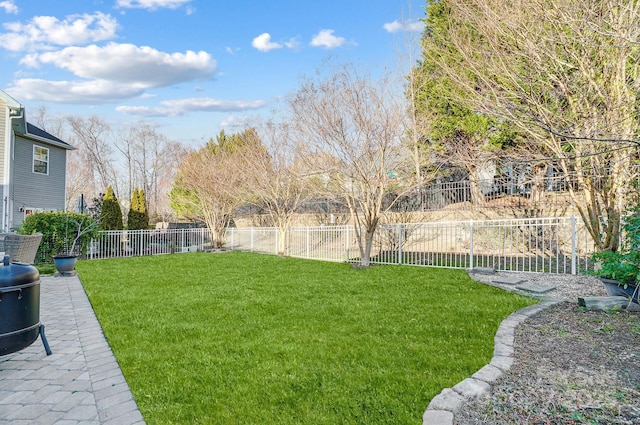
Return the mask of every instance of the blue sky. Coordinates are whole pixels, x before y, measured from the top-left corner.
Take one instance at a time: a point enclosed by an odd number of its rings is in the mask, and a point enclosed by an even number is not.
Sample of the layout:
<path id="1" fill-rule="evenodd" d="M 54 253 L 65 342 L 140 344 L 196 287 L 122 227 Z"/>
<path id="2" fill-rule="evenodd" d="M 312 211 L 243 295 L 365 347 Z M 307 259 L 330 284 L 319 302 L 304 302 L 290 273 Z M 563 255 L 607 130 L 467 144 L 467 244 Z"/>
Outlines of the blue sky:
<path id="1" fill-rule="evenodd" d="M 49 115 L 96 115 L 117 126 L 149 121 L 170 138 L 195 146 L 201 145 L 224 128 L 230 131 L 241 128 L 247 120 L 278 107 L 278 100 L 295 91 L 303 75 L 311 75 L 329 61 L 335 63 L 352 62 L 378 73 L 386 67 L 394 70 L 407 38 L 418 39 L 422 27 L 419 21 L 424 15 L 425 0 L 63 0 L 0 0 L 0 52 L 2 63 L 0 87 L 27 107 L 27 119 L 39 106 L 46 106 Z"/>

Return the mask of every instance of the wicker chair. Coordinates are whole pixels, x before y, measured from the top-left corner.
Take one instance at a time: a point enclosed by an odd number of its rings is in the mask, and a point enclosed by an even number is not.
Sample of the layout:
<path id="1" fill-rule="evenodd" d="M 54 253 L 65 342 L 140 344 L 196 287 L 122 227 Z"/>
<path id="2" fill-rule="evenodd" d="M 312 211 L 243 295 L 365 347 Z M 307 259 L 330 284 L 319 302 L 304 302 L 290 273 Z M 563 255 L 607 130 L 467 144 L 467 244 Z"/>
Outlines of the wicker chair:
<path id="1" fill-rule="evenodd" d="M 14 233 L 5 233 L 0 235 L 0 252 L 4 251 L 4 255 L 9 255 L 11 262 L 18 262 L 30 264 L 33 264 L 42 238 L 42 233 L 38 233 L 31 235 L 22 235 Z"/>

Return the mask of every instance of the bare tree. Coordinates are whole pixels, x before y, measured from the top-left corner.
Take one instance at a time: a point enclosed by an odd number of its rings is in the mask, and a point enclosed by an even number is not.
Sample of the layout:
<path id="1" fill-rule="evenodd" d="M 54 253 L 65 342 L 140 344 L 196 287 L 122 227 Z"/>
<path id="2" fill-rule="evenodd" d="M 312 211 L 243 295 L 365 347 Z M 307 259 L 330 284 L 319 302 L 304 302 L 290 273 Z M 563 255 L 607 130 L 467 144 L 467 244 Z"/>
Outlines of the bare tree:
<path id="1" fill-rule="evenodd" d="M 116 181 L 113 163 L 113 149 L 110 144 L 111 129 L 109 124 L 96 116 L 92 116 L 86 119 L 75 116 L 70 116 L 67 120 L 71 128 L 72 136 L 72 142 L 79 150 L 79 160 L 86 172 L 85 174 L 88 179 L 87 183 L 91 184 L 94 195 L 106 189 L 109 185 L 113 185 Z"/>
<path id="2" fill-rule="evenodd" d="M 43 130 L 56 137 L 62 140 L 66 139 L 65 138 L 64 133 L 64 125 L 65 121 L 63 117 L 57 116 L 50 116 L 48 109 L 44 106 L 40 106 L 40 107 L 36 109 L 36 125 Z"/>
<path id="3" fill-rule="evenodd" d="M 241 202 L 238 192 L 238 188 L 244 186 L 243 174 L 238 172 L 242 160 L 235 147 L 226 146 L 221 139 L 217 145 L 212 139 L 206 146 L 196 151 L 188 153 L 181 164 L 172 190 L 170 194 L 172 206 L 178 215 L 194 221 L 203 221 L 211 232 L 212 240 L 215 247 L 220 248 L 225 244 L 225 232 L 233 220 L 235 209 Z"/>
<path id="4" fill-rule="evenodd" d="M 96 190 L 92 180 L 93 176 L 90 169 L 86 167 L 81 158 L 81 153 L 77 150 L 67 152 L 66 185 L 66 209 L 71 211 L 76 210 L 78 199 L 82 194 L 87 201 L 97 196 L 100 192 Z"/>
<path id="5" fill-rule="evenodd" d="M 126 169 L 126 183 L 128 190 L 127 199 L 130 199 L 134 187 L 141 187 L 144 191 L 149 214 L 152 219 L 156 219 L 160 215 L 166 214 L 167 205 L 165 201 L 171 186 L 166 181 L 172 179 L 184 153 L 179 143 L 171 141 L 148 124 L 141 124 L 129 128 L 126 134 L 120 137 L 114 144 L 124 158 L 124 162 Z M 162 207 L 164 212 L 160 214 Z"/>
<path id="6" fill-rule="evenodd" d="M 174 219 L 174 213 L 171 207 L 169 193 L 170 193 L 180 165 L 188 153 L 187 147 L 179 142 L 169 141 L 162 149 L 159 155 L 156 159 L 159 172 L 158 173 L 153 194 L 149 195 L 148 205 L 153 204 L 153 214 L 152 218 L 156 221 L 169 221 Z"/>
<path id="7" fill-rule="evenodd" d="M 306 81 L 291 100 L 290 105 L 300 138 L 303 154 L 308 170 L 316 170 L 318 188 L 331 197 L 341 196 L 347 204 L 354 224 L 360 252 L 360 265 L 369 266 L 373 239 L 382 213 L 394 203 L 398 196 L 411 187 L 409 168 L 411 164 L 410 156 L 401 146 L 405 118 L 403 102 L 400 98 L 402 91 L 392 85 L 388 77 L 375 82 L 368 76 L 359 74 L 353 66 L 345 65 L 332 76 Z M 405 180 L 390 200 L 384 198 L 390 191 L 390 172 Z"/>
<path id="8" fill-rule="evenodd" d="M 65 191 L 66 194 L 65 205 L 66 210 L 75 210 L 77 206 L 77 201 L 81 194 L 86 194 L 89 200 L 93 195 L 93 185 L 86 184 L 92 181 L 90 174 L 80 158 L 80 154 L 78 150 L 66 151 L 66 157 L 67 161 Z M 48 109 L 44 106 L 41 106 L 35 110 L 35 122 L 38 127 L 52 135 L 62 140 L 67 141 L 66 130 L 66 119 L 61 116 L 51 116 Z M 73 146 L 75 142 L 68 140 Z"/>
<path id="9" fill-rule="evenodd" d="M 305 181 L 301 174 L 301 167 L 295 161 L 297 154 L 293 130 L 290 123 L 269 121 L 259 126 L 260 142 L 251 144 L 243 152 L 242 172 L 246 178 L 245 184 L 241 190 L 244 199 L 268 214 L 273 224 L 278 230 L 278 255 L 286 255 L 287 238 L 289 229 L 295 214 L 302 203 L 307 199 L 309 192 L 305 186 Z M 258 139 L 258 133 L 249 133 L 254 135 Z"/>
<path id="10" fill-rule="evenodd" d="M 481 172 L 490 167 L 490 165 L 495 158 L 488 144 L 478 139 L 477 134 L 459 131 L 448 137 L 440 149 L 434 149 L 433 157 L 437 159 L 442 163 L 452 164 L 465 170 L 468 174 L 470 193 L 472 203 L 477 206 L 483 206 L 486 202 L 484 189 L 482 186 L 483 181 Z"/>
<path id="11" fill-rule="evenodd" d="M 403 84 L 407 103 L 407 122 L 406 137 L 413 161 L 416 184 L 424 183 L 426 179 L 424 175 L 423 167 L 428 163 L 427 150 L 428 144 L 426 139 L 427 129 L 429 125 L 429 117 L 420 111 L 418 98 L 425 86 L 425 82 L 430 76 L 420 72 L 416 65 L 420 57 L 420 34 L 412 31 L 402 30 L 402 51 L 398 55 L 398 62 L 401 67 L 400 73 L 404 78 Z M 401 25 L 406 29 L 412 20 L 403 18 Z"/>
<path id="12" fill-rule="evenodd" d="M 621 215 L 631 192 L 630 184 L 634 176 L 633 160 L 637 154 L 636 138 L 639 130 L 637 94 L 640 88 L 640 3 L 622 0 L 535 0 L 524 2 L 505 2 L 498 0 L 441 0 L 447 17 L 441 28 L 435 28 L 438 44 L 424 50 L 456 86 L 449 93 L 467 107 L 511 122 L 529 136 L 531 150 L 545 151 L 555 157 L 569 182 L 568 188 L 573 202 L 600 251 L 617 249 Z"/>

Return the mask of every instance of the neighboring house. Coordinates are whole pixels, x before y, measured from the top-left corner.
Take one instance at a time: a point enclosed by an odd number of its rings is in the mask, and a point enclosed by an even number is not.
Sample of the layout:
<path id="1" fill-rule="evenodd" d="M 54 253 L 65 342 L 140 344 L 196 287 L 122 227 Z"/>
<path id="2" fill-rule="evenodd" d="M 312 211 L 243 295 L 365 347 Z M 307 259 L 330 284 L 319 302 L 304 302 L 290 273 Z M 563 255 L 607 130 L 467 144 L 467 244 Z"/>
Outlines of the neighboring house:
<path id="1" fill-rule="evenodd" d="M 66 156 L 67 150 L 75 149 L 63 141 L 26 121 L 25 107 L 0 89 L 0 177 L 1 183 L 0 192 L 2 203 L 0 207 L 1 217 L 1 230 L 5 232 L 19 227 L 25 217 L 37 211 L 65 210 Z"/>

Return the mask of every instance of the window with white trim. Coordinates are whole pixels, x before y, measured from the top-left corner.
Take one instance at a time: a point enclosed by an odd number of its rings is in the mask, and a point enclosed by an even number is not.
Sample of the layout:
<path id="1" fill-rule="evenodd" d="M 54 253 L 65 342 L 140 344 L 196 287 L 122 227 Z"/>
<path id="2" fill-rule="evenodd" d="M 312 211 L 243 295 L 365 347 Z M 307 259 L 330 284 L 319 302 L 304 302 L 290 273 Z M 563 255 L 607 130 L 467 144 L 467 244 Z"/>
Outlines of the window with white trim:
<path id="1" fill-rule="evenodd" d="M 49 168 L 49 149 L 41 146 L 33 145 L 33 173 L 43 174 L 47 175 Z"/>
<path id="2" fill-rule="evenodd" d="M 20 208 L 20 211 L 24 212 L 24 216 L 25 218 L 38 212 L 41 212 L 45 210 L 41 208 Z"/>

